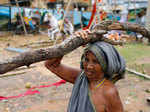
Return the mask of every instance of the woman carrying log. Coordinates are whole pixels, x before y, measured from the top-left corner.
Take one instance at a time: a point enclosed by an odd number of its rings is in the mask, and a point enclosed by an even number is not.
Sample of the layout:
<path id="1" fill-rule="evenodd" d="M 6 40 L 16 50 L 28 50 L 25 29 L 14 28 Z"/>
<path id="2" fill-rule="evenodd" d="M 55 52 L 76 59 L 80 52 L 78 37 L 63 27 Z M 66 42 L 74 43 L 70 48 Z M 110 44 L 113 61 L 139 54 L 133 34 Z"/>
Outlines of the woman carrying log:
<path id="1" fill-rule="evenodd" d="M 113 46 L 107 43 L 103 42 L 96 42 L 94 43 L 90 43 L 87 45 L 81 58 L 81 62 L 80 69 L 70 67 L 65 65 L 61 63 L 62 58 L 63 57 L 50 59 L 45 62 L 45 66 L 52 72 L 61 78 L 69 82 L 74 84 L 74 85 L 67 112 L 123 112 L 123 106 L 120 99 L 117 89 L 113 83 L 113 80 L 115 76 L 119 76 L 119 79 L 123 77 L 124 76 L 125 68 L 125 62 L 124 60 Z M 77 32 L 74 34 L 83 38 L 87 38 L 88 34 L 91 32 L 89 30 Z"/>

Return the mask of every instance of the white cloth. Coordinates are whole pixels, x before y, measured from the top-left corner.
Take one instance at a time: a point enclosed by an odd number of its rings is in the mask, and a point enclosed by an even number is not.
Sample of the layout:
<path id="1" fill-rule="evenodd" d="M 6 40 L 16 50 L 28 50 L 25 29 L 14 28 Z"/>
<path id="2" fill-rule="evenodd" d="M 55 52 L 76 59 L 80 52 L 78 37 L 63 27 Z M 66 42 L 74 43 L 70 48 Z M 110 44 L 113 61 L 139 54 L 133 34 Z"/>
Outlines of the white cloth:
<path id="1" fill-rule="evenodd" d="M 125 9 L 121 11 L 121 17 L 119 22 L 127 22 L 128 11 L 129 10 Z"/>
<path id="2" fill-rule="evenodd" d="M 49 21 L 49 25 L 51 28 L 58 27 L 58 22 L 56 18 L 51 14 L 47 13 L 44 18 L 44 21 Z"/>
<path id="3" fill-rule="evenodd" d="M 31 18 L 31 14 L 30 13 L 31 9 L 27 8 L 25 8 L 24 12 L 25 10 L 25 15 L 23 16 L 30 18 Z"/>
<path id="4" fill-rule="evenodd" d="M 54 41 L 57 35 L 55 34 L 59 33 L 59 28 L 50 28 L 52 29 L 48 29 L 48 35 L 50 39 Z"/>
<path id="5" fill-rule="evenodd" d="M 65 20 L 64 28 L 64 32 L 67 33 L 72 34 L 74 32 L 74 28 L 72 24 L 69 20 Z"/>
<path id="6" fill-rule="evenodd" d="M 121 15 L 121 17 L 120 22 L 125 23 L 123 22 L 127 22 L 127 16 L 128 15 L 125 14 Z"/>
<path id="7" fill-rule="evenodd" d="M 142 16 L 141 21 L 141 25 L 143 25 L 144 27 L 145 23 L 146 16 L 144 16 L 146 15 Z"/>

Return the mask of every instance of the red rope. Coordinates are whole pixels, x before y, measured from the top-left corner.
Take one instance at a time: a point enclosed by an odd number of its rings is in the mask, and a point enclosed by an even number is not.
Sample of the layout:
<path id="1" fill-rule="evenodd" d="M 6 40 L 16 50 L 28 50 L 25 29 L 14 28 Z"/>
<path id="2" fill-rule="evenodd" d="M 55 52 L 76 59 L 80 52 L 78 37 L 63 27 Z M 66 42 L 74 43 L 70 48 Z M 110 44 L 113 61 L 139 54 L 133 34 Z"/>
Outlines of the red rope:
<path id="1" fill-rule="evenodd" d="M 90 27 L 92 22 L 94 18 L 94 16 L 96 12 L 96 0 L 95 1 L 94 5 L 93 3 L 93 8 L 91 17 L 87 26 L 82 29 L 85 30 L 90 28 L 88 27 Z"/>
<path id="2" fill-rule="evenodd" d="M 37 90 L 33 90 L 35 89 L 39 88 L 37 89 L 43 88 L 55 86 L 59 86 L 66 83 L 66 81 L 65 80 L 61 80 L 57 82 L 49 85 L 46 85 L 36 86 L 29 89 L 24 93 L 18 94 L 20 95 L 13 96 L 3 97 L 5 96 L 0 96 L 0 100 L 5 100 L 15 98 L 17 98 L 29 95 L 39 94 L 41 93 Z"/>

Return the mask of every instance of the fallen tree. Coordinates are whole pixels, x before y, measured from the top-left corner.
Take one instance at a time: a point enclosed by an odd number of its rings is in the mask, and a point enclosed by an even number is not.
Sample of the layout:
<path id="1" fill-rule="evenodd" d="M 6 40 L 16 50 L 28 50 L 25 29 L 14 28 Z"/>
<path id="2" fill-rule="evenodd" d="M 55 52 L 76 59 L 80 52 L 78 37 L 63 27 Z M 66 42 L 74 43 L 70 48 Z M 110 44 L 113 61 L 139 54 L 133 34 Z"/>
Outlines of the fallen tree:
<path id="1" fill-rule="evenodd" d="M 127 30 L 140 33 L 149 39 L 150 42 L 150 32 L 145 28 L 138 25 L 132 24 L 125 25 L 125 23 L 115 23 L 111 21 L 104 21 L 96 26 L 92 31 L 93 33 L 90 34 L 88 38 L 90 39 L 86 40 L 83 40 L 85 39 L 78 37 L 74 37 L 76 36 L 72 35 L 67 39 L 61 43 L 57 45 L 53 46 L 49 48 L 35 50 L 26 52 L 19 55 L 10 59 L 0 62 L 0 74 L 3 74 L 16 68 L 23 66 L 28 66 L 34 63 L 42 61 L 55 57 L 59 57 L 64 55 L 68 53 L 81 46 L 82 45 L 84 45 L 89 42 L 102 41 L 104 41 L 114 45 L 122 45 L 122 42 L 115 42 L 106 38 L 103 37 L 103 35 L 107 33 L 108 30 Z"/>

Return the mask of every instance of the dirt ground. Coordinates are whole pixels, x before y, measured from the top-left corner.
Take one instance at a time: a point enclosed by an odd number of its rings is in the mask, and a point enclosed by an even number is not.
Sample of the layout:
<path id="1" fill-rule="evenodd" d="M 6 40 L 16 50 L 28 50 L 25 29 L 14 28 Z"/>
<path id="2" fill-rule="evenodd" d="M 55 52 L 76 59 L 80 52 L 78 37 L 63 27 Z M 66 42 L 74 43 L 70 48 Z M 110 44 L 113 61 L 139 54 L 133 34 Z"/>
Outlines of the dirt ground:
<path id="1" fill-rule="evenodd" d="M 36 89 L 40 91 L 40 94 L 29 95 L 23 97 L 5 100 L 1 100 L 0 103 L 0 112 L 66 112 L 68 103 L 72 88 L 72 84 L 68 83 L 66 83 L 58 87 L 52 86 L 54 87 L 51 87 Z M 27 91 L 27 90 L 25 86 L 28 82 L 29 83 L 33 86 L 38 86 L 51 84 L 56 82 L 60 80 L 60 78 L 59 78 L 53 74 L 44 67 L 44 62 L 39 62 L 41 63 L 32 64 L 30 68 L 28 70 L 26 67 L 22 67 L 18 69 L 17 69 L 2 75 L 10 75 L 15 74 L 17 75 L 6 77 L 0 77 L 0 96 L 13 96 L 18 95 Z M 121 99 L 122 100 L 125 112 L 150 112 L 150 106 L 147 102 L 145 98 L 150 97 L 150 82 L 149 80 L 145 80 L 142 78 L 137 77 L 134 75 L 126 73 L 126 75 L 125 79 L 119 81 L 116 85 L 119 91 Z M 18 36 L 14 36 L 9 35 L 5 36 L 1 36 L 0 39 L 0 61 L 10 58 L 19 54 L 19 53 L 7 51 L 6 48 L 11 47 L 23 49 L 29 49 L 31 50 L 44 47 L 49 47 L 47 46 L 48 44 L 44 41 L 50 41 L 48 37 L 46 36 L 36 35 Z M 64 56 L 63 63 L 70 65 L 70 66 L 79 67 L 80 57 L 82 53 L 82 48 L 79 48 L 74 51 L 68 55 Z M 149 61 L 150 63 L 150 59 L 149 58 L 146 62 Z M 42 44 L 38 43 L 40 42 L 44 44 Z"/>

